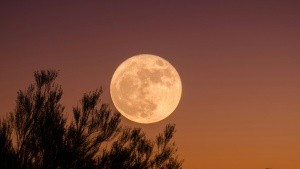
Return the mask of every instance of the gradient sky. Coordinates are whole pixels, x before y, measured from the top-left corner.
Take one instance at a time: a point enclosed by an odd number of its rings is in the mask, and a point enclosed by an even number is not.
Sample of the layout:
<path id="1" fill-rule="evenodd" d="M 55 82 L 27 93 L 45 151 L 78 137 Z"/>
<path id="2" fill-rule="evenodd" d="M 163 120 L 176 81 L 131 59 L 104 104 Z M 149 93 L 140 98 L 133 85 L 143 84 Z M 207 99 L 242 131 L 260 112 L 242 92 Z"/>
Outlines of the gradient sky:
<path id="1" fill-rule="evenodd" d="M 110 80 L 116 68 L 126 59 L 137 54 L 148 53 L 158 55 L 166 59 L 176 68 L 182 79 L 183 93 L 178 107 L 172 115 L 159 123 L 141 125 L 122 118 L 122 124 L 142 128 L 150 137 L 161 131 L 167 123 L 176 123 L 177 131 L 174 139 L 178 145 L 179 157 L 185 159 L 183 168 L 192 169 L 263 169 L 267 167 L 274 169 L 300 169 L 300 163 L 300 9 L 300 4 L 297 0 L 223 1 L 219 0 L 193 1 L 173 1 L 118 1 L 52 1 L 48 2 L 18 1 L 0 2 L 0 112 L 2 116 L 14 109 L 17 91 L 26 89 L 33 81 L 33 71 L 44 69 L 56 69 L 61 71 L 57 81 L 65 89 L 62 102 L 66 107 L 66 114 L 71 114 L 72 106 L 76 106 L 83 93 L 94 90 L 101 85 L 105 90 L 102 99 L 113 107 L 109 92 Z"/>

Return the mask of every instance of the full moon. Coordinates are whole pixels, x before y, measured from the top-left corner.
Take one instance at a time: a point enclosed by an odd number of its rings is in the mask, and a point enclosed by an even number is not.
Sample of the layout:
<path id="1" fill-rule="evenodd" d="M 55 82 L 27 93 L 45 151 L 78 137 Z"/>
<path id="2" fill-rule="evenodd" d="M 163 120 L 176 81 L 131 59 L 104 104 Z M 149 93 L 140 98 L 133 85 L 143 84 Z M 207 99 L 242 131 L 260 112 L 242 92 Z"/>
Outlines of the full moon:
<path id="1" fill-rule="evenodd" d="M 167 61 L 159 56 L 147 54 L 140 54 L 132 57 L 124 61 L 116 70 L 111 80 L 110 89 L 111 97 L 114 105 L 121 114 L 130 120 L 140 123 L 154 123 L 166 118 L 174 111 L 180 101 L 182 90 L 182 86 L 180 76 L 174 67 Z"/>

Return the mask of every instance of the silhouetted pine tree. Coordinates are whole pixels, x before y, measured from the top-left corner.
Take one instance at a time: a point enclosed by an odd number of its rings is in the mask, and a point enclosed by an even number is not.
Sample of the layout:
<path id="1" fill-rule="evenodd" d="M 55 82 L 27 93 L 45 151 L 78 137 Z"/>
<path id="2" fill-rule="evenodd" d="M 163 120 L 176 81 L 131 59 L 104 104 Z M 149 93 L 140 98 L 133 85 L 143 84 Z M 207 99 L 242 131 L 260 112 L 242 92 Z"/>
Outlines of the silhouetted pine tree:
<path id="1" fill-rule="evenodd" d="M 88 94 L 84 94 L 79 106 L 73 108 L 73 119 L 70 124 L 66 124 L 66 119 L 63 115 L 64 108 L 60 103 L 63 92 L 60 86 L 54 83 L 54 81 L 58 75 L 57 71 L 52 70 L 42 71 L 34 73 L 35 83 L 29 86 L 27 90 L 18 92 L 15 110 L 2 120 L 0 120 L 0 168 L 16 168 L 25 169 L 30 168 L 35 169 L 74 168 L 133 169 L 172 168 L 172 169 L 181 168 L 183 161 L 178 159 L 176 155 L 177 150 L 174 142 L 170 142 L 175 130 L 175 125 L 167 125 L 163 133 L 160 133 L 155 140 L 147 139 L 145 134 L 138 128 L 131 129 L 120 125 L 120 114 L 116 112 L 112 113 L 107 104 L 100 102 L 101 88 Z M 107 148 L 108 142 L 111 146 Z M 100 104 L 99 108 L 96 107 Z"/>

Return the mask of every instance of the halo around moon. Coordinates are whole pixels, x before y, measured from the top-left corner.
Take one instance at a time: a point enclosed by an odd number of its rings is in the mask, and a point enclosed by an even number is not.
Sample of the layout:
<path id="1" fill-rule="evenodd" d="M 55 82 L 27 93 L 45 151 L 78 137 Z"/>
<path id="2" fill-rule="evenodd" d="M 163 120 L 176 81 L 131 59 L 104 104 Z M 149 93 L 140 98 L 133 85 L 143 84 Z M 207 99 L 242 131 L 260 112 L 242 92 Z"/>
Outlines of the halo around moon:
<path id="1" fill-rule="evenodd" d="M 175 110 L 180 100 L 182 91 L 182 86 L 180 76 L 174 67 L 167 61 L 159 56 L 147 54 L 140 54 L 132 57 L 124 61 L 116 70 L 112 78 L 110 86 L 110 90 L 112 101 L 119 112 L 128 119 L 140 123 L 154 123 L 166 118 Z"/>

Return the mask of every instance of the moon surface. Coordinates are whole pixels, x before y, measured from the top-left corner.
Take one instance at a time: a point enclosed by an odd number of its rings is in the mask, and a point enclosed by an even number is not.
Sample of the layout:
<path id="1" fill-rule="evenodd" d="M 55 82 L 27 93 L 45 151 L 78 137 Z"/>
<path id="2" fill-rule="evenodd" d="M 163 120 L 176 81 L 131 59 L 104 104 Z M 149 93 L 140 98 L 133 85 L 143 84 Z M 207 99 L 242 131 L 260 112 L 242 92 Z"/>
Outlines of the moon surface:
<path id="1" fill-rule="evenodd" d="M 148 54 L 140 54 L 132 57 L 124 61 L 116 70 L 112 78 L 110 86 L 110 90 L 112 101 L 119 112 L 128 119 L 140 123 L 154 123 L 166 118 L 174 111 L 180 101 L 182 90 L 182 86 L 180 76 L 174 67 L 167 61 L 159 56 Z"/>

